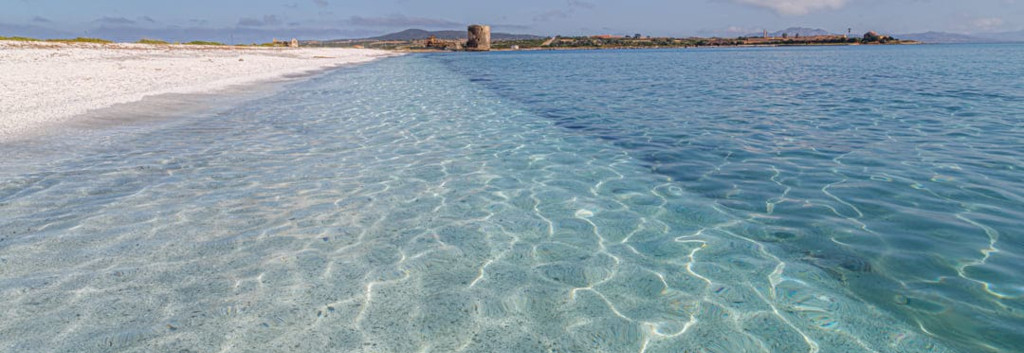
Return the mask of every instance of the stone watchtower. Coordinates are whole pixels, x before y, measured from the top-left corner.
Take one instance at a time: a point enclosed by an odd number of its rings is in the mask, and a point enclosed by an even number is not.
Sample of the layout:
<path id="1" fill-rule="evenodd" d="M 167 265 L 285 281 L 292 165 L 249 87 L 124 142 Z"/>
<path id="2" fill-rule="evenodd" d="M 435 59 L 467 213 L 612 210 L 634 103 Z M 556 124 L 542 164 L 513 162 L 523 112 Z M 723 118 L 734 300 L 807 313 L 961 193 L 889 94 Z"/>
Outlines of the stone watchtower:
<path id="1" fill-rule="evenodd" d="M 491 48 L 491 27 L 484 25 L 472 25 L 468 27 L 468 40 L 466 46 L 466 50 L 471 51 L 489 51 Z"/>

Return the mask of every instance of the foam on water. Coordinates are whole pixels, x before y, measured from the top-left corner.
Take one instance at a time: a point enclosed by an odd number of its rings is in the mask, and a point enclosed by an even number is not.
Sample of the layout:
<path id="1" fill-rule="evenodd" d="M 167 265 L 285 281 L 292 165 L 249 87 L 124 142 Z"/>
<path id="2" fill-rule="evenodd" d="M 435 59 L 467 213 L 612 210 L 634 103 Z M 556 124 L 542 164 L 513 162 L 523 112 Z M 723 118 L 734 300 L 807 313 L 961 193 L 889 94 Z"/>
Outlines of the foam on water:
<path id="1" fill-rule="evenodd" d="M 994 199 L 1020 200 L 1019 182 L 1001 190 L 974 183 L 951 189 L 877 165 L 886 163 L 857 149 L 831 154 L 819 147 L 761 151 L 753 144 L 723 153 L 721 142 L 738 133 L 683 128 L 647 129 L 636 118 L 620 129 L 578 119 L 574 124 L 549 116 L 558 106 L 524 105 L 524 95 L 547 101 L 580 97 L 544 88 L 533 72 L 484 80 L 464 63 L 534 65 L 533 59 L 500 54 L 476 56 L 417 56 L 398 58 L 342 70 L 292 87 L 271 98 L 217 115 L 110 136 L 107 142 L 43 158 L 25 146 L 0 146 L 4 154 L 34 157 L 0 161 L 0 346 L 5 351 L 148 351 L 583 352 L 885 352 L 1010 351 L 1020 340 L 1020 278 L 1004 279 L 995 263 L 1020 257 L 1018 234 L 1002 225 L 1021 211 L 987 203 L 935 204 L 927 197 L 957 198 L 956 192 L 980 193 Z M 916 229 L 887 216 L 895 206 L 904 214 L 948 213 L 949 219 L 916 218 Z M 567 102 L 581 108 L 570 113 L 613 119 L 586 101 Z M 869 183 L 898 182 L 925 193 L 898 192 Z M 667 134 L 690 147 L 653 148 Z M 629 112 L 639 108 L 610 101 L 599 107 Z M 901 268 L 919 263 L 930 258 L 933 268 Z M 922 248 L 904 255 L 910 243 Z"/>

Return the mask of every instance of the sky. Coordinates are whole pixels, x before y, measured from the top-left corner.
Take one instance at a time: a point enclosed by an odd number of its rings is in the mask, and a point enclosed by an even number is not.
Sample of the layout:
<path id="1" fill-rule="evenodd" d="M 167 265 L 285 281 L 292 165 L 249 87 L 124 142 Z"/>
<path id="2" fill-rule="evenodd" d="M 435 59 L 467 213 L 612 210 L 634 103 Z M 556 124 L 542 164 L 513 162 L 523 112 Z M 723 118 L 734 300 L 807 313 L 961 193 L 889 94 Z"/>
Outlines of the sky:
<path id="1" fill-rule="evenodd" d="M 68 0 L 0 0 L 3 10 L 0 14 L 0 36 L 64 37 L 89 36 L 125 41 L 149 38 L 177 41 L 192 40 L 212 40 L 235 43 L 266 42 L 273 38 L 328 39 L 368 37 L 410 28 L 436 29 L 462 29 L 470 23 L 490 24 L 496 32 L 524 33 L 541 35 L 640 34 L 656 36 L 736 36 L 795 27 L 821 28 L 835 33 L 876 31 L 891 34 L 937 31 L 972 34 L 1017 31 L 1024 30 L 1024 0 L 639 0 L 621 1 L 599 0 L 526 0 L 504 1 L 458 0 Z"/>

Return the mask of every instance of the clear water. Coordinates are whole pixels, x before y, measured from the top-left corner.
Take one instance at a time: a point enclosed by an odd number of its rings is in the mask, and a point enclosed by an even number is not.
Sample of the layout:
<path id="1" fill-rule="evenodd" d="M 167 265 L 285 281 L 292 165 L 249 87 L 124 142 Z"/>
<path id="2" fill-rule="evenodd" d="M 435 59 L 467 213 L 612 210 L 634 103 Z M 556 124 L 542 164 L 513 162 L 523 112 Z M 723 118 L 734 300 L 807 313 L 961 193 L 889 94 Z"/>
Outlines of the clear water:
<path id="1" fill-rule="evenodd" d="M 0 145 L 0 262 L 0 352 L 349 352 L 1014 352 L 1024 345 L 1024 223 L 1024 46 L 961 46 L 568 52 L 414 55 L 343 69 L 287 88 L 271 97 L 211 115 L 88 133 L 86 139 Z"/>

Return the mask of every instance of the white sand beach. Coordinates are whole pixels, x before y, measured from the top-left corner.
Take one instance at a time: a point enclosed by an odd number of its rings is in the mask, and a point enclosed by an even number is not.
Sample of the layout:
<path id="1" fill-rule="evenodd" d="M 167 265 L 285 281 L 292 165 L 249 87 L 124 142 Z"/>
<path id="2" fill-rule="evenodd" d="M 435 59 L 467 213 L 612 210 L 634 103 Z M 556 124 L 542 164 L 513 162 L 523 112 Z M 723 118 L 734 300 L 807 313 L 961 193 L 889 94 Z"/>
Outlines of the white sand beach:
<path id="1" fill-rule="evenodd" d="M 92 110 L 138 101 L 148 96 L 167 94 L 213 93 L 231 87 L 281 79 L 309 72 L 391 56 L 396 53 L 375 50 L 323 48 L 275 48 L 175 45 L 63 43 L 0 41 L 0 143 L 68 122 Z"/>

